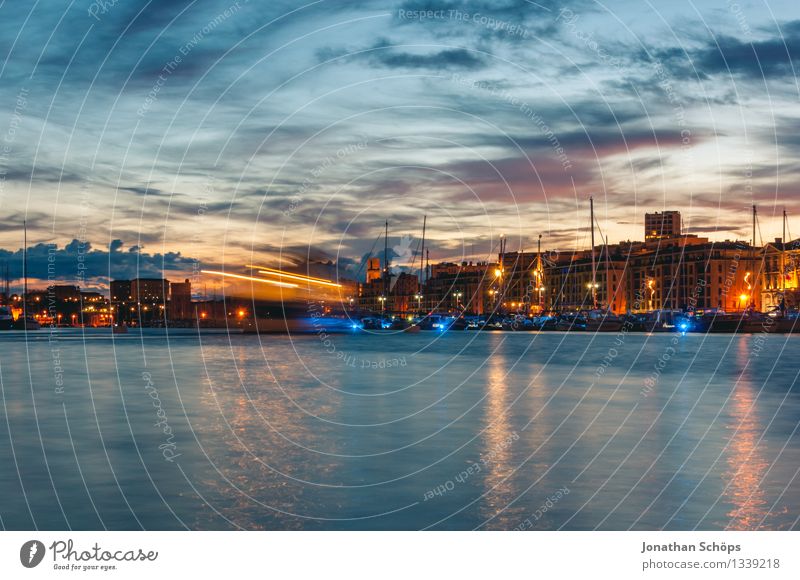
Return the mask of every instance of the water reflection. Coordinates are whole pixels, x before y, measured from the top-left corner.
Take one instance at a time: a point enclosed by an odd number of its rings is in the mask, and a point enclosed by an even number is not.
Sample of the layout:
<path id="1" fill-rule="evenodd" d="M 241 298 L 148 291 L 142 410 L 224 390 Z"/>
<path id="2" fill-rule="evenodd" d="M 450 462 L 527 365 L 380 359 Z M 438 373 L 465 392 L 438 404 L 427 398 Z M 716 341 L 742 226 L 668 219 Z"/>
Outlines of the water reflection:
<path id="1" fill-rule="evenodd" d="M 514 465 L 512 459 L 512 448 L 520 434 L 513 430 L 509 422 L 509 406 L 511 398 L 506 379 L 509 364 L 506 355 L 498 351 L 488 359 L 487 382 L 486 386 L 484 446 L 480 462 L 484 472 L 485 494 L 481 503 L 481 513 L 488 521 L 485 527 L 491 529 L 507 529 L 514 526 L 519 517 L 514 514 L 518 509 L 510 508 L 506 509 L 516 495 L 514 483 Z"/>
<path id="2" fill-rule="evenodd" d="M 728 468 L 723 479 L 729 482 L 725 492 L 725 498 L 733 507 L 726 515 L 731 519 L 726 528 L 734 530 L 756 530 L 769 512 L 769 505 L 762 484 L 770 465 L 759 448 L 759 440 L 763 432 L 763 426 L 758 413 L 758 391 L 750 379 L 751 372 L 744 371 L 740 379 L 736 382 L 729 406 L 732 420 L 726 427 L 731 431 L 731 439 L 728 446 L 727 461 Z M 748 346 L 747 341 L 740 341 L 737 350 L 741 361 L 746 361 L 750 355 L 746 350 Z"/>
<path id="3" fill-rule="evenodd" d="M 194 468 L 208 473 L 206 484 L 209 495 L 222 505 L 221 514 L 247 529 L 262 529 L 266 527 L 300 528 L 302 521 L 288 514 L 315 517 L 324 515 L 299 498 L 309 488 L 323 480 L 331 465 L 329 461 L 317 462 L 316 452 L 331 452 L 330 440 L 318 437 L 321 430 L 312 431 L 309 421 L 297 420 L 307 414 L 329 414 L 338 397 L 328 389 L 322 388 L 329 394 L 314 403 L 297 383 L 298 378 L 290 358 L 266 348 L 257 349 L 237 347 L 229 349 L 208 348 L 204 354 L 204 364 L 208 374 L 199 410 L 195 420 L 195 431 L 202 434 L 201 444 L 208 457 L 208 465 L 197 464 Z M 304 467 L 316 462 L 318 468 L 311 473 Z"/>

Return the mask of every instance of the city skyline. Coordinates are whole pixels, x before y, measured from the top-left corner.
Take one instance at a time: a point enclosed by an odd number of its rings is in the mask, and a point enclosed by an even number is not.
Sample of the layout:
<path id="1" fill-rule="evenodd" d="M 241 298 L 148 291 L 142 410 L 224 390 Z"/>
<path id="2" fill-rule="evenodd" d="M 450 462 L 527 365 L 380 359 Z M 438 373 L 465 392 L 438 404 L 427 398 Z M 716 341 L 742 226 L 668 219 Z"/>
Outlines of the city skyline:
<path id="1" fill-rule="evenodd" d="M 184 255 L 180 251 L 163 254 L 149 254 L 136 247 L 126 249 L 120 240 L 114 240 L 108 249 L 94 248 L 91 243 L 75 239 L 62 248 L 50 244 L 36 243 L 28 245 L 28 266 L 29 286 L 33 289 L 41 290 L 54 283 L 81 282 L 80 286 L 87 291 L 108 291 L 112 281 L 139 278 L 177 278 L 191 277 L 196 284 L 201 284 L 201 271 L 216 268 L 234 272 L 243 266 L 239 262 L 226 265 L 216 262 L 206 262 Z M 364 282 L 367 277 L 367 261 L 374 256 L 383 263 L 385 256 L 376 239 L 371 252 L 356 258 L 346 257 L 344 265 L 333 262 L 282 263 L 282 267 L 292 271 L 314 273 L 336 279 Z M 419 273 L 419 264 L 421 239 L 413 232 L 394 234 L 389 230 L 389 257 L 398 272 Z M 432 241 L 425 242 L 431 263 L 490 262 L 498 258 L 500 238 L 507 237 L 502 233 L 495 242 L 493 253 L 477 255 L 473 243 L 472 252 L 456 256 L 448 255 L 434 245 L 430 255 Z M 4 274 L 8 265 L 10 288 L 14 293 L 22 290 L 23 252 L 21 247 L 14 252 L 0 247 L 0 274 Z M 586 227 L 578 230 L 574 246 L 556 247 L 548 245 L 542 237 L 542 252 L 579 253 L 591 248 L 588 222 Z M 680 235 L 698 235 L 685 226 L 686 220 L 680 210 L 666 209 L 645 214 L 653 217 L 677 213 Z M 756 247 L 762 247 L 783 236 L 782 226 L 775 236 L 763 229 L 759 213 Z M 628 242 L 643 242 L 649 239 L 647 223 L 643 215 L 638 236 L 622 240 L 608 240 L 608 245 L 615 246 Z M 519 245 L 506 248 L 509 253 L 523 252 L 531 254 L 536 253 L 536 242 L 530 241 L 530 235 L 524 243 L 522 238 L 515 240 Z M 752 225 L 748 223 L 739 229 L 751 231 L 750 237 L 716 239 L 712 236 L 702 235 L 713 243 L 732 242 L 752 243 Z M 222 281 L 206 277 L 205 284 L 212 280 L 213 292 L 222 291 Z M 595 241 L 596 248 L 606 244 L 606 235 L 600 230 Z M 787 232 L 786 242 L 794 240 L 790 228 Z M 62 266 L 53 268 L 54 263 Z M 787 226 L 792 222 L 789 216 Z"/>
<path id="2" fill-rule="evenodd" d="M 739 214 L 758 204 L 764 241 L 779 236 L 782 209 L 799 215 L 797 158 L 794 64 L 800 32 L 800 8 L 789 2 L 775 2 L 772 13 L 728 1 L 660 7 L 659 18 L 641 18 L 646 7 L 623 1 L 612 11 L 584 2 L 361 2 L 340 7 L 321 2 L 301 8 L 222 0 L 188 10 L 188 2 L 167 2 L 146 13 L 120 2 L 102 8 L 86 1 L 63 13 L 46 11 L 47 3 L 21 10 L 0 7 L 9 57 L 0 68 L 0 99 L 9 104 L 0 118 L 0 202 L 0 248 L 21 248 L 20 223 L 27 218 L 31 245 L 55 243 L 69 261 L 75 240 L 91 245 L 92 257 L 130 275 L 134 263 L 147 275 L 159 269 L 184 273 L 196 262 L 219 266 L 252 260 L 332 261 L 357 269 L 387 218 L 397 236 L 418 236 L 423 215 L 428 215 L 428 237 L 440 260 L 492 256 L 499 235 L 507 235 L 511 249 L 532 247 L 540 233 L 550 248 L 582 247 L 588 243 L 587 198 L 593 193 L 599 223 L 611 240 L 637 239 L 644 212 L 675 208 L 683 212 L 686 231 L 719 240 L 751 237 Z M 687 8 L 706 28 L 684 26 Z"/>

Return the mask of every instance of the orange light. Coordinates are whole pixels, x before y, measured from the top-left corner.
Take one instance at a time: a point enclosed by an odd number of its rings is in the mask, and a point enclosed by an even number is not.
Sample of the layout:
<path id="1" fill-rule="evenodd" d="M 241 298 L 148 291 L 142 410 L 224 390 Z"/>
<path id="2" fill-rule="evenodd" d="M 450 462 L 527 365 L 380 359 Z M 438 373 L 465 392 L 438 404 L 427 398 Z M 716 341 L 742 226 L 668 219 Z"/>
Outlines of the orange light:
<path id="1" fill-rule="evenodd" d="M 243 310 L 239 310 L 237 314 L 241 318 L 245 316 L 245 311 Z"/>
<path id="2" fill-rule="evenodd" d="M 289 277 L 296 277 L 306 281 L 314 281 L 332 284 L 336 286 L 341 286 L 329 280 L 305 275 L 288 273 L 281 270 L 258 265 L 248 264 L 247 267 L 253 269 L 258 269 L 262 273 L 268 274 L 271 273 L 277 275 Z"/>
<path id="3" fill-rule="evenodd" d="M 289 283 L 248 276 L 239 275 L 235 274 L 218 271 L 208 270 L 201 270 L 202 273 L 217 275 L 252 281 L 270 284 L 286 288 L 299 288 L 298 284 Z"/>
<path id="4" fill-rule="evenodd" d="M 342 286 L 329 280 L 298 274 L 287 273 L 280 270 L 261 266 L 248 265 L 249 267 L 258 269 L 260 274 L 275 276 L 320 285 L 340 288 Z"/>

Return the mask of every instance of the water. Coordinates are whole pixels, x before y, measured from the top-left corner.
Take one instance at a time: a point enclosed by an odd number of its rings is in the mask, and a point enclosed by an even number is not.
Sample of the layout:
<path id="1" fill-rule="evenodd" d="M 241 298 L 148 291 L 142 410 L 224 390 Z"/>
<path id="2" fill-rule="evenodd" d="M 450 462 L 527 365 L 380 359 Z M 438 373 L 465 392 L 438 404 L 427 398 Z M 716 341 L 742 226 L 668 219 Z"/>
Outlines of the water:
<path id="1" fill-rule="evenodd" d="M 1 333 L 0 522 L 5 529 L 623 529 L 789 529 L 799 527 L 800 393 L 796 383 L 799 336 L 474 333 L 307 336 L 166 335 L 162 330 L 113 336 L 106 330 L 47 333 Z"/>

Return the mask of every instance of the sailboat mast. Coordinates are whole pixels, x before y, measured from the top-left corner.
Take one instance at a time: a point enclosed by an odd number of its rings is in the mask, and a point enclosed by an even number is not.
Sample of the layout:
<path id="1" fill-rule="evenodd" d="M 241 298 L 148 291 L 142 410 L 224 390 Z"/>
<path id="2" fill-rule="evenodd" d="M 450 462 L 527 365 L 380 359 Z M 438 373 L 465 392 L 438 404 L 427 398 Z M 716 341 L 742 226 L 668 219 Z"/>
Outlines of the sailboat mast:
<path id="1" fill-rule="evenodd" d="M 501 233 L 500 242 L 499 267 L 500 275 L 498 283 L 500 295 L 501 304 L 505 297 L 505 281 L 503 277 L 504 275 L 504 261 L 506 241 L 505 236 Z"/>
<path id="2" fill-rule="evenodd" d="M 541 240 L 542 236 L 539 233 L 537 244 L 537 262 L 538 280 L 538 284 L 537 293 L 538 291 L 539 314 L 543 313 L 543 263 L 541 257 Z"/>
<path id="3" fill-rule="evenodd" d="M 27 293 L 28 295 L 27 286 L 27 229 L 26 220 L 23 220 L 24 237 L 23 252 L 23 320 L 27 320 Z"/>
<path id="4" fill-rule="evenodd" d="M 604 247 L 606 260 L 605 282 L 607 295 L 606 304 L 606 308 L 610 311 L 611 301 L 611 287 L 609 283 L 611 278 L 610 277 L 610 258 L 609 249 L 608 234 L 605 237 L 605 243 Z"/>
<path id="5" fill-rule="evenodd" d="M 592 294 L 593 308 L 597 309 L 596 282 L 596 272 L 595 249 L 594 220 L 593 197 L 590 195 L 590 209 L 591 231 L 591 259 L 592 275 L 591 290 Z"/>
<path id="6" fill-rule="evenodd" d="M 388 220 L 386 220 L 385 225 L 385 234 L 384 239 L 385 239 L 384 262 L 384 298 L 388 299 L 389 290 L 390 286 L 389 275 L 389 266 L 388 243 Z"/>
<path id="7" fill-rule="evenodd" d="M 785 264 L 785 256 L 786 234 L 786 221 L 787 217 L 785 207 L 783 210 L 782 235 L 781 241 L 782 241 L 780 257 L 781 281 L 782 300 L 785 300 L 785 283 L 786 279 Z"/>
<path id="8" fill-rule="evenodd" d="M 425 275 L 426 281 L 430 276 L 430 262 L 429 249 L 426 248 L 426 260 Z"/>
<path id="9" fill-rule="evenodd" d="M 757 286 L 758 274 L 756 270 L 756 231 L 757 209 L 755 204 L 752 207 L 753 212 L 752 219 L 752 241 L 751 256 L 752 260 L 753 282 L 751 285 L 750 298 L 750 305 L 755 306 L 755 293 Z"/>
<path id="10" fill-rule="evenodd" d="M 427 216 L 425 215 L 423 219 L 423 223 L 422 238 L 420 256 L 420 288 L 424 283 L 423 275 L 424 263 L 425 244 L 426 230 L 426 220 Z"/>

